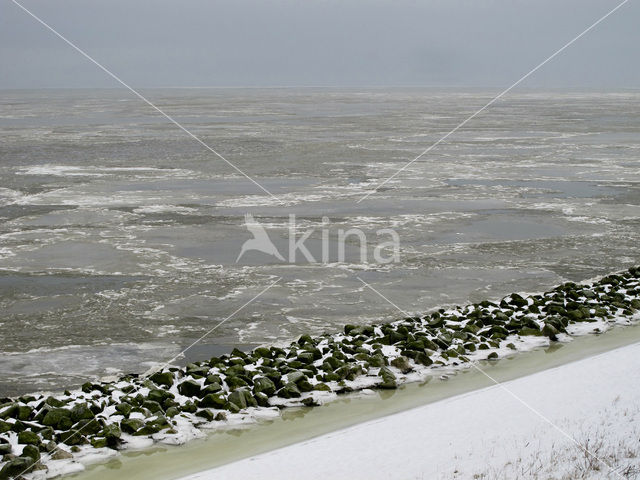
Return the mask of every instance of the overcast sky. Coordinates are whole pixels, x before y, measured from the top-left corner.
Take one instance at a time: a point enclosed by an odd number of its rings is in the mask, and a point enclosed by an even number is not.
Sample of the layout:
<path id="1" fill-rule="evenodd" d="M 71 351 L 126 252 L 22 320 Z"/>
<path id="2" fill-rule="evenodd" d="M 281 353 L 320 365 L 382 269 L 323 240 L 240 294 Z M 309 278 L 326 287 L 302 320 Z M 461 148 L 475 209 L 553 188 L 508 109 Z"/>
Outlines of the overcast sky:
<path id="1" fill-rule="evenodd" d="M 613 0 L 215 0 L 17 0 L 134 87 L 192 86 L 378 86 L 393 85 L 506 87 L 619 3 Z M 569 88 L 640 88 L 640 0 L 631 1 L 525 82 L 522 87 Z M 81 87 L 117 87 L 114 81 L 8 0 L 0 0 L 0 88 Z"/>

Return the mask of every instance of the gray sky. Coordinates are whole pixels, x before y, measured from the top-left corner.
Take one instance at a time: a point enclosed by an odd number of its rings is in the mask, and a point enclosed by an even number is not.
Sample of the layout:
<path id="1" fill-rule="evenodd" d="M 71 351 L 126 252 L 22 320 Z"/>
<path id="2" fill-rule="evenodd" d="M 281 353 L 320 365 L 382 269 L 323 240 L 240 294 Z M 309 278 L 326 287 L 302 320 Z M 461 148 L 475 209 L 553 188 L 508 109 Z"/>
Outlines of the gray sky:
<path id="1" fill-rule="evenodd" d="M 24 0 L 24 5 L 134 87 L 191 86 L 265 86 L 298 85 L 357 86 L 398 85 L 506 87 L 617 4 L 619 0 L 190 0 L 56 0 Z M 115 82 L 8 0 L 0 0 L 0 88 L 81 87 L 117 87 Z M 640 88 L 640 1 L 633 0 L 528 80 L 522 87 L 569 88 Z"/>

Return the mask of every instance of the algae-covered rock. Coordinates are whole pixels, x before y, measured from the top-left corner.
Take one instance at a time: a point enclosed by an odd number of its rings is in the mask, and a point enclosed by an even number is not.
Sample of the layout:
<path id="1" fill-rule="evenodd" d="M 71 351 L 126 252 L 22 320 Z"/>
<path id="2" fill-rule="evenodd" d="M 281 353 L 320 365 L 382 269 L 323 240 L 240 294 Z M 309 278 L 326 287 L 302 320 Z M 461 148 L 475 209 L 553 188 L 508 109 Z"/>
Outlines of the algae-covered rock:
<path id="1" fill-rule="evenodd" d="M 4 433 L 11 430 L 11 424 L 8 423 L 0 420 L 0 434 Z"/>
<path id="2" fill-rule="evenodd" d="M 400 356 L 391 360 L 390 364 L 394 367 L 399 369 L 403 374 L 405 374 L 413 370 L 413 368 L 410 363 L 408 359 L 404 356 Z"/>
<path id="3" fill-rule="evenodd" d="M 158 385 L 163 385 L 167 387 L 172 387 L 174 379 L 172 372 L 156 372 L 148 378 Z"/>
<path id="4" fill-rule="evenodd" d="M 253 389 L 255 393 L 263 393 L 269 396 L 275 394 L 276 386 L 274 382 L 270 379 L 266 377 L 257 377 L 253 379 L 254 384 Z"/>
<path id="5" fill-rule="evenodd" d="M 378 375 L 382 378 L 382 383 L 378 384 L 380 388 L 387 389 L 393 389 L 397 388 L 397 380 L 393 372 L 386 367 L 382 367 Z"/>
<path id="6" fill-rule="evenodd" d="M 91 445 L 95 448 L 104 448 L 108 446 L 108 442 L 106 438 L 102 437 L 93 437 L 90 441 Z"/>
<path id="7" fill-rule="evenodd" d="M 227 402 L 227 400 L 223 394 L 208 394 L 198 402 L 198 406 L 202 408 L 224 408 Z"/>
<path id="8" fill-rule="evenodd" d="M 233 390 L 244 387 L 248 387 L 249 385 L 247 381 L 239 376 L 228 376 L 225 380 L 229 388 L 229 389 Z"/>
<path id="9" fill-rule="evenodd" d="M 82 444 L 86 443 L 86 438 L 81 433 L 74 430 L 70 430 L 68 431 L 64 431 L 58 434 L 57 436 L 60 442 L 64 443 L 71 446 Z"/>
<path id="10" fill-rule="evenodd" d="M 291 398 L 297 398 L 301 396 L 301 393 L 296 384 L 292 382 L 286 384 L 279 390 L 276 393 L 277 396 L 288 399 Z"/>
<path id="11" fill-rule="evenodd" d="M 72 407 L 70 414 L 73 422 L 77 422 L 84 419 L 92 419 L 96 416 L 94 414 L 86 403 L 82 403 L 76 405 Z"/>
<path id="12" fill-rule="evenodd" d="M 201 409 L 203 410 L 199 410 L 194 414 L 197 416 L 203 418 L 208 421 L 210 422 L 214 420 L 215 416 L 210 410 L 206 409 Z"/>
<path id="13" fill-rule="evenodd" d="M 557 341 L 557 335 L 560 333 L 557 328 L 552 325 L 549 323 L 545 323 L 541 331 L 542 335 L 549 337 L 552 341 Z"/>
<path id="14" fill-rule="evenodd" d="M 196 382 L 192 380 L 185 380 L 178 385 L 178 390 L 181 395 L 189 397 L 194 397 L 199 395 L 201 390 L 200 385 Z"/>
<path id="15" fill-rule="evenodd" d="M 11 460 L 6 464 L 3 467 L 0 471 L 0 480 L 7 480 L 28 472 L 35 463 L 35 462 L 31 457 L 21 456 Z"/>
<path id="16" fill-rule="evenodd" d="M 114 424 L 109 424 L 104 427 L 101 433 L 102 437 L 104 437 L 106 441 L 107 446 L 114 448 L 120 445 L 121 431 L 118 425 Z"/>
<path id="17" fill-rule="evenodd" d="M 41 443 L 40 437 L 35 433 L 31 431 L 26 430 L 18 433 L 18 443 L 22 444 L 26 444 L 37 445 Z"/>
<path id="18" fill-rule="evenodd" d="M 541 330 L 538 328 L 524 327 L 520 330 L 519 334 L 525 336 L 541 336 L 542 334 Z"/>
<path id="19" fill-rule="evenodd" d="M 144 421 L 140 419 L 136 418 L 130 418 L 128 419 L 123 419 L 120 423 L 120 427 L 121 431 L 130 434 L 132 434 L 144 426 Z"/>
<path id="20" fill-rule="evenodd" d="M 116 411 L 124 416 L 128 416 L 132 409 L 132 405 L 126 402 L 123 402 L 116 405 Z"/>
<path id="21" fill-rule="evenodd" d="M 173 406 L 167 409 L 165 413 L 165 416 L 169 418 L 173 418 L 174 417 L 180 413 L 180 411 L 177 407 Z"/>
<path id="22" fill-rule="evenodd" d="M 71 416 L 71 412 L 63 408 L 52 408 L 47 412 L 42 421 L 43 425 L 53 427 L 59 429 L 69 428 L 72 424 Z"/>
<path id="23" fill-rule="evenodd" d="M 154 413 L 163 412 L 163 410 L 162 406 L 158 402 L 150 400 L 147 400 L 143 402 L 142 407 L 148 410 L 150 411 L 148 412 Z"/>

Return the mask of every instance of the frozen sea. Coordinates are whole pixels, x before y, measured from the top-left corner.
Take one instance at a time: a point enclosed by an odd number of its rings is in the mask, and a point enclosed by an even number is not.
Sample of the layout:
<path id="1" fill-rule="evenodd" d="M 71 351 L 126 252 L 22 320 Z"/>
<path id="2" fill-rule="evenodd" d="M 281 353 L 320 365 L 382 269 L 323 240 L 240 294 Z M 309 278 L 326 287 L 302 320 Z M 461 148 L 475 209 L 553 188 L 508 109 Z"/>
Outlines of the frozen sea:
<path id="1" fill-rule="evenodd" d="M 335 331 L 345 324 L 397 319 L 397 310 L 362 284 L 358 276 L 407 312 L 424 312 L 438 306 L 498 298 L 513 291 L 543 291 L 565 280 L 580 281 L 640 263 L 640 92 L 512 92 L 361 202 L 362 197 L 487 102 L 498 92 L 421 89 L 291 89 L 188 89 L 144 90 L 145 96 L 275 195 L 274 199 L 126 90 L 80 90 L 0 91 L 0 396 L 38 390 L 57 390 L 121 372 L 142 372 L 155 363 L 167 361 L 280 277 L 280 282 L 232 317 L 186 354 L 183 362 L 260 344 L 286 342 L 303 332 Z M 278 250 L 287 257 L 290 215 L 295 214 L 297 236 L 313 230 L 306 244 L 319 261 L 310 263 L 299 254 L 295 263 L 250 251 L 236 264 L 241 245 L 252 237 L 243 224 L 248 212 L 264 226 Z M 379 229 L 394 229 L 400 237 L 400 262 L 378 265 L 370 255 L 362 262 L 355 237 L 350 237 L 342 263 L 337 259 L 339 230 L 362 229 L 370 251 L 390 237 L 376 234 Z M 322 229 L 328 234 L 329 262 L 321 262 Z"/>

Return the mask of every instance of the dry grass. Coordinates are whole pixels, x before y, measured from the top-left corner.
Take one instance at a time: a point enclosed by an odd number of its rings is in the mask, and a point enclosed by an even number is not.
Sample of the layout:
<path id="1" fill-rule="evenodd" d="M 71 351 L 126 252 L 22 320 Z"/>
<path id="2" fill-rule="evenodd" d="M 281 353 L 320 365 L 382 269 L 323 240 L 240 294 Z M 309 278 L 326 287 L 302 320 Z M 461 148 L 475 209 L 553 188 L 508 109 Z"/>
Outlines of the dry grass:
<path id="1" fill-rule="evenodd" d="M 607 411 L 598 413 L 596 425 L 583 425 L 574 436 L 579 446 L 567 440 L 562 439 L 550 444 L 542 438 L 533 441 L 537 443 L 534 447 L 531 441 L 519 446 L 521 455 L 499 467 L 489 467 L 485 470 L 472 476 L 473 480 L 511 480 L 518 479 L 565 480 L 584 479 L 588 480 L 603 479 L 640 479 L 640 407 L 622 408 L 617 404 L 617 399 Z M 562 426 L 567 432 L 577 430 Z"/>

